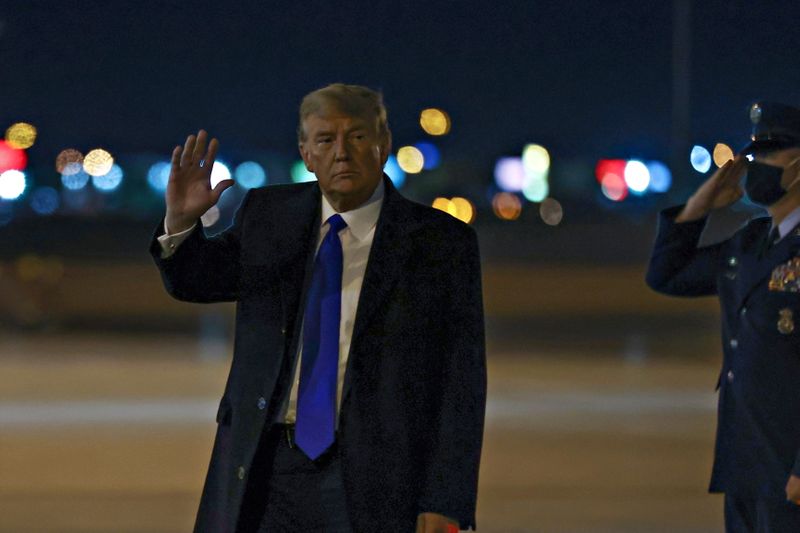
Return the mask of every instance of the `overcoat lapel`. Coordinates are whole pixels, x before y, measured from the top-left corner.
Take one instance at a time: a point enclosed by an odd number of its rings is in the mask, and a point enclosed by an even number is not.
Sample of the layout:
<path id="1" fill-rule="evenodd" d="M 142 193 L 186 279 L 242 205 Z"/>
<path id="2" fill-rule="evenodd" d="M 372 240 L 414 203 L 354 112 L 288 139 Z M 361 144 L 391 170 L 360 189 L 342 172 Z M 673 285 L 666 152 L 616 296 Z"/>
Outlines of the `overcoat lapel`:
<path id="1" fill-rule="evenodd" d="M 385 303 L 401 271 L 408 253 L 409 242 L 405 237 L 413 227 L 413 221 L 409 219 L 406 205 L 408 201 L 398 193 L 388 178 L 384 176 L 385 190 L 384 202 L 378 222 L 363 281 L 358 303 L 342 394 L 342 404 L 349 393 L 354 358 L 359 357 L 362 338 L 371 320 Z"/>
<path id="2" fill-rule="evenodd" d="M 281 216 L 276 218 L 281 221 L 282 227 L 275 230 L 280 233 L 278 240 L 281 253 L 278 258 L 278 271 L 281 282 L 281 294 L 284 320 L 286 321 L 287 334 L 292 334 L 288 352 L 292 358 L 297 351 L 306 295 L 310 281 L 320 226 L 321 206 L 320 189 L 315 183 L 307 191 L 287 202 L 281 207 Z"/>

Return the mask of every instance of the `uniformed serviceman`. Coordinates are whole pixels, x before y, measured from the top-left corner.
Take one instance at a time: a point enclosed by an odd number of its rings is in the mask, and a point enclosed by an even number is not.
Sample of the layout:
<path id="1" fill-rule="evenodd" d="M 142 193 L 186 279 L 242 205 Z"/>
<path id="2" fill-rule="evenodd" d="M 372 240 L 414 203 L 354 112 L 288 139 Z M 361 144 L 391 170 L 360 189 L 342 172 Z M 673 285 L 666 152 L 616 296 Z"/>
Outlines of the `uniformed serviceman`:
<path id="1" fill-rule="evenodd" d="M 721 303 L 723 351 L 724 355 L 719 381 L 718 427 L 710 491 L 725 493 L 725 523 L 727 532 L 800 532 L 800 338 L 800 253 L 800 109 L 776 103 L 760 102 L 751 106 L 749 113 L 752 124 L 751 142 L 734 158 L 722 166 L 683 205 L 666 209 L 660 215 L 658 231 L 647 274 L 647 284 L 658 292 L 678 296 L 718 295 Z M 730 238 L 713 246 L 697 246 L 709 213 L 738 201 L 745 193 L 751 202 L 764 206 L 769 216 L 754 218 Z"/>

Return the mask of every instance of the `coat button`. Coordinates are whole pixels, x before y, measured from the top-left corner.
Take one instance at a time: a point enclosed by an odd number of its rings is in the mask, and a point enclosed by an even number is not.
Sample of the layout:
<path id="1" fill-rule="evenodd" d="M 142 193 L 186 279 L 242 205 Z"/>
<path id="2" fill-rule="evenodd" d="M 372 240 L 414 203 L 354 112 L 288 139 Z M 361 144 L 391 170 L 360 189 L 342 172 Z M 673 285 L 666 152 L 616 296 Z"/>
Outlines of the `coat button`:
<path id="1" fill-rule="evenodd" d="M 257 406 L 259 410 L 261 410 L 265 409 L 267 403 L 264 397 L 259 397 L 257 401 Z"/>
<path id="2" fill-rule="evenodd" d="M 286 327 L 282 327 L 281 330 L 282 335 L 286 336 Z"/>
<path id="3" fill-rule="evenodd" d="M 734 338 L 729 341 L 730 348 L 736 349 L 738 346 L 738 340 Z"/>
<path id="4" fill-rule="evenodd" d="M 239 466 L 237 470 L 237 476 L 239 480 L 243 480 L 245 476 L 245 469 L 243 466 Z"/>
<path id="5" fill-rule="evenodd" d="M 728 260 L 728 265 L 731 267 L 736 267 L 738 263 L 738 261 L 736 257 L 735 256 L 731 256 Z"/>
<path id="6" fill-rule="evenodd" d="M 727 380 L 730 384 L 731 383 L 734 381 L 734 372 L 731 370 L 729 370 L 727 374 Z"/>
<path id="7" fill-rule="evenodd" d="M 745 316 L 747 312 L 747 308 L 746 307 L 742 307 L 740 311 L 740 316 L 744 317 Z"/>

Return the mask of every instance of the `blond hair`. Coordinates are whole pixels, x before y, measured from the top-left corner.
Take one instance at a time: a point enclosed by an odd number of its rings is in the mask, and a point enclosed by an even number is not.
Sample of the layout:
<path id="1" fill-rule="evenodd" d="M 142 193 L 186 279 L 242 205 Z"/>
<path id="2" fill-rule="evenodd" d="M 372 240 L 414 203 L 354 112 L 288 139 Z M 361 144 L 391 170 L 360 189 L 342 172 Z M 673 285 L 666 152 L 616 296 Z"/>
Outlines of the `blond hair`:
<path id="1" fill-rule="evenodd" d="M 381 139 L 386 138 L 389 134 L 387 111 L 383 101 L 382 93 L 363 86 L 334 83 L 311 92 L 303 98 L 299 110 L 298 139 L 301 143 L 305 141 L 304 121 L 311 115 L 321 115 L 332 109 L 342 112 L 350 116 L 362 118 L 369 121 L 374 120 L 375 130 Z"/>

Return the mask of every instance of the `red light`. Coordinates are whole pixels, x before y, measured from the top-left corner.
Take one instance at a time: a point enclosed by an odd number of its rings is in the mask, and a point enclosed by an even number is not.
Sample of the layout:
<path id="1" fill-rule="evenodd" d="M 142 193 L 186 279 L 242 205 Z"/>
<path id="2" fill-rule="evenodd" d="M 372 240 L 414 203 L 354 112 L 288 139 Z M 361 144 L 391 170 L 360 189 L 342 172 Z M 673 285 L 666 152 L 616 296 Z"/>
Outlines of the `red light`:
<path id="1" fill-rule="evenodd" d="M 624 176 L 625 167 L 627 163 L 627 160 L 617 159 L 604 159 L 598 161 L 595 171 L 597 181 L 601 184 L 606 174 L 614 174 L 621 177 Z"/>
<path id="2" fill-rule="evenodd" d="M 627 196 L 629 191 L 624 179 L 622 176 L 612 173 L 608 173 L 603 176 L 601 183 L 601 188 L 604 195 L 612 201 L 623 201 Z"/>
<path id="3" fill-rule="evenodd" d="M 4 141 L 0 140 L 0 173 L 12 169 L 21 171 L 25 169 L 27 164 L 27 155 L 24 150 L 11 147 Z"/>

